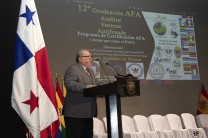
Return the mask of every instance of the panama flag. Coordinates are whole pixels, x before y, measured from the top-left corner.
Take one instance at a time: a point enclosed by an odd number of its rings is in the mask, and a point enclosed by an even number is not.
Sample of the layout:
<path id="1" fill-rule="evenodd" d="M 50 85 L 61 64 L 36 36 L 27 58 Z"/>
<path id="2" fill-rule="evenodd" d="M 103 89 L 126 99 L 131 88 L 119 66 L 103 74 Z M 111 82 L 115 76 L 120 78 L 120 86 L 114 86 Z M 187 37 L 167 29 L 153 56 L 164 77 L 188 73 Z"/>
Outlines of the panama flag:
<path id="1" fill-rule="evenodd" d="M 44 40 L 34 0 L 22 0 L 21 3 L 16 39 L 15 56 L 14 70 L 13 79 L 13 84 L 11 100 L 12 106 L 24 122 L 29 130 L 33 138 L 55 138 L 59 125 L 58 113 L 55 92 L 53 85 L 46 49 Z"/>

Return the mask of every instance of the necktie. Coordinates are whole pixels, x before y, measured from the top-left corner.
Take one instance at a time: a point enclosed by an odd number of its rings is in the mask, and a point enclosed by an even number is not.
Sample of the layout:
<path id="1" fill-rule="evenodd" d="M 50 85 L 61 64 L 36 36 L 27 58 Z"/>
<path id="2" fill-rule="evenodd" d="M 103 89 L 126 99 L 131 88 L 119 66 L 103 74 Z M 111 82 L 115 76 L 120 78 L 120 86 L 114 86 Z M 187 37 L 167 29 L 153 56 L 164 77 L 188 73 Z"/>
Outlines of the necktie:
<path id="1" fill-rule="evenodd" d="M 93 84 L 93 80 L 92 77 L 88 68 L 86 68 L 86 71 L 92 81 Z"/>
<path id="2" fill-rule="evenodd" d="M 91 78 L 90 72 L 88 68 L 86 68 L 87 75 L 88 74 Z"/>

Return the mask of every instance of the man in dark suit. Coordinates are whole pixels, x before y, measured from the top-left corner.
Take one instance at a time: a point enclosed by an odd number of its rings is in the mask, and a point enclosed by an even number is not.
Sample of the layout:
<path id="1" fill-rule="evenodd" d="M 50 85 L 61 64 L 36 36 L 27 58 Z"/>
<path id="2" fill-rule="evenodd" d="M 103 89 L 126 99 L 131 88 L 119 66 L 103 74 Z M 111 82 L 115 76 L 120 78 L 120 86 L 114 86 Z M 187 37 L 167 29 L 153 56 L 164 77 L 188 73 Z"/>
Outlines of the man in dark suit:
<path id="1" fill-rule="evenodd" d="M 90 68 L 92 60 L 92 57 L 89 51 L 81 49 L 76 55 L 76 64 L 73 65 L 67 68 L 67 69 L 64 76 L 64 83 L 67 90 L 67 94 L 64 101 L 64 116 L 65 120 L 67 137 L 70 138 L 92 138 L 93 136 L 93 117 L 97 116 L 97 105 L 96 98 L 94 97 L 84 97 L 83 94 L 83 89 L 86 88 L 94 87 L 94 86 L 98 85 L 98 81 L 96 80 L 92 69 Z"/>

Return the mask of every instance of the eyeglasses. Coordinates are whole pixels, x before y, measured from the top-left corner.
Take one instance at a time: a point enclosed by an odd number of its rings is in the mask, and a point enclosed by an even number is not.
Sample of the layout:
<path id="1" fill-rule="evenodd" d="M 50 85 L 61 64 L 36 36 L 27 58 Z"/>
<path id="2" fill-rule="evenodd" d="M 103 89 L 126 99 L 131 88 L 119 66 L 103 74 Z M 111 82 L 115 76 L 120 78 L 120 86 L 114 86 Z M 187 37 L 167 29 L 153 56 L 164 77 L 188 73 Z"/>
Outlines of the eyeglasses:
<path id="1" fill-rule="evenodd" d="M 86 56 L 81 56 L 79 57 L 84 57 L 93 58 L 93 56 L 92 55 L 88 55 Z"/>

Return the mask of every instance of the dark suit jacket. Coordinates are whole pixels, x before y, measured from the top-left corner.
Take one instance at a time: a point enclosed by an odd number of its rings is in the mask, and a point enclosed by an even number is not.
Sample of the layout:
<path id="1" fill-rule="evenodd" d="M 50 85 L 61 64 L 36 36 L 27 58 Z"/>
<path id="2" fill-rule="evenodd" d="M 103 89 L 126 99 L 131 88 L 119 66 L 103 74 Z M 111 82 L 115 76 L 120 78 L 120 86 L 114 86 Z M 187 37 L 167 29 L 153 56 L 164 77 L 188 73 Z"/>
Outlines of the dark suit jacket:
<path id="1" fill-rule="evenodd" d="M 68 68 L 67 69 L 64 76 L 64 83 L 67 90 L 67 94 L 64 100 L 64 106 L 63 108 L 64 116 L 68 117 L 85 118 L 91 118 L 97 115 L 97 107 L 96 98 L 94 97 L 84 97 L 83 94 L 83 89 L 87 86 L 85 85 L 94 84 L 98 84 L 98 81 L 96 80 L 92 69 L 90 69 L 90 73 L 92 77 L 89 76 L 80 63 L 72 65 Z"/>

